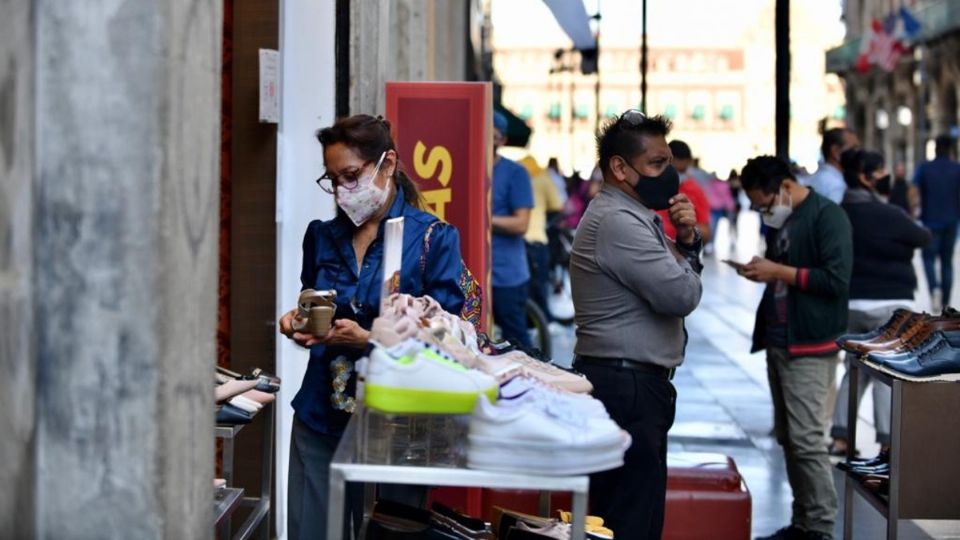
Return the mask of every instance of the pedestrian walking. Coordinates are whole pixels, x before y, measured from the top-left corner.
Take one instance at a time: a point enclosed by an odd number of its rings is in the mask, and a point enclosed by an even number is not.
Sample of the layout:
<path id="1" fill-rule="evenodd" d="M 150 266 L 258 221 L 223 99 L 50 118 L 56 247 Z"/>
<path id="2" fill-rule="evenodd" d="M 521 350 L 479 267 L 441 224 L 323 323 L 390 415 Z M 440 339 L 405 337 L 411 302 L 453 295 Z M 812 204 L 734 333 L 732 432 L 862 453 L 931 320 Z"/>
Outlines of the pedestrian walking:
<path id="1" fill-rule="evenodd" d="M 932 301 L 933 311 L 937 312 L 950 303 L 952 290 L 953 274 L 953 258 L 957 235 L 957 228 L 960 221 L 960 166 L 955 159 L 955 141 L 952 137 L 944 135 L 936 138 L 935 147 L 935 159 L 920 165 L 915 174 L 914 183 L 918 190 L 920 202 L 920 219 L 933 235 L 932 241 L 923 252 L 924 268 Z M 936 271 L 938 261 L 940 266 L 939 277 Z"/>

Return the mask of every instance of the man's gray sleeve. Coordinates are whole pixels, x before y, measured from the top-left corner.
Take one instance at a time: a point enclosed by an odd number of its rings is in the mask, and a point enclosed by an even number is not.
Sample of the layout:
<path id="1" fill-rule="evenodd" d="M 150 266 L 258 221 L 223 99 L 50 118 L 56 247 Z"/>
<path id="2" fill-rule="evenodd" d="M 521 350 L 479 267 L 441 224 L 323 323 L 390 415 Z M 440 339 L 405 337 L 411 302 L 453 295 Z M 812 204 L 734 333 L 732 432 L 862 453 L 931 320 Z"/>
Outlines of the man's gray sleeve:
<path id="1" fill-rule="evenodd" d="M 680 262 L 662 243 L 657 233 L 647 224 L 626 212 L 616 212 L 604 217 L 599 226 L 596 252 L 597 264 L 604 271 L 614 277 L 628 289 L 648 301 L 653 310 L 661 314 L 682 317 L 689 315 L 697 306 L 701 298 L 702 288 L 700 278 L 687 261 Z"/>

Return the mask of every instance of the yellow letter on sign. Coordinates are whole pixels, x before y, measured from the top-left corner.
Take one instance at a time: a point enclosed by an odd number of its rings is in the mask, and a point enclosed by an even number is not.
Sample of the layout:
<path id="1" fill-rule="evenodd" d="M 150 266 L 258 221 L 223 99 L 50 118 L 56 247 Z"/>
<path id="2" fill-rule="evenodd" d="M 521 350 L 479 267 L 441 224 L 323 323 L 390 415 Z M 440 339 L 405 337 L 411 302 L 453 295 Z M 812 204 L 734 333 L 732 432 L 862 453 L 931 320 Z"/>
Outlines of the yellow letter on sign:
<path id="1" fill-rule="evenodd" d="M 447 187 L 450 181 L 452 174 L 453 161 L 450 153 L 444 146 L 437 146 L 432 148 L 427 155 L 425 161 L 426 146 L 419 140 L 414 147 L 414 168 L 418 176 L 423 179 L 433 178 L 437 171 L 438 167 L 441 169 L 437 178 L 443 187 Z"/>
<path id="2" fill-rule="evenodd" d="M 424 200 L 428 207 L 427 210 L 441 220 L 445 220 L 445 205 L 452 200 L 451 188 L 440 188 L 442 189 L 428 190 L 422 193 Z"/>

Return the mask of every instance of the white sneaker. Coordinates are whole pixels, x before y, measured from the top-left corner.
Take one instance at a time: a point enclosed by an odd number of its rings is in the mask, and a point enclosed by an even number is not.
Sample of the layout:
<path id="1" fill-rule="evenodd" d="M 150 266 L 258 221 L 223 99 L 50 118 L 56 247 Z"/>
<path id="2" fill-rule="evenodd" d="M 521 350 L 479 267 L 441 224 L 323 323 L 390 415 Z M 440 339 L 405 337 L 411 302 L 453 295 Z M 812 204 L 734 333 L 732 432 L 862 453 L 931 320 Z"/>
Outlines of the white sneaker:
<path id="1" fill-rule="evenodd" d="M 438 349 L 416 339 L 408 339 L 391 348 L 374 347 L 366 367 L 366 379 L 364 387 L 364 400 L 368 407 L 384 412 L 401 414 L 424 413 L 447 414 L 468 414 L 473 410 L 480 394 L 495 402 L 499 387 L 494 378 L 479 371 L 464 367 Z"/>
<path id="2" fill-rule="evenodd" d="M 570 408 L 572 413 L 582 415 L 589 418 L 598 418 L 609 419 L 609 415 L 604 406 L 600 401 L 586 394 L 573 393 L 544 383 L 535 378 L 518 375 L 500 386 L 498 405 L 504 407 L 525 405 L 534 402 L 544 403 L 550 401 L 554 402 L 552 406 Z"/>
<path id="3" fill-rule="evenodd" d="M 586 474 L 616 468 L 623 465 L 623 455 L 631 441 L 629 435 L 610 419 L 588 417 L 570 407 L 562 407 L 552 400 L 531 400 L 526 403 L 495 407 L 487 399 L 478 399 L 471 420 L 469 437 L 468 466 L 477 469 L 555 476 Z"/>

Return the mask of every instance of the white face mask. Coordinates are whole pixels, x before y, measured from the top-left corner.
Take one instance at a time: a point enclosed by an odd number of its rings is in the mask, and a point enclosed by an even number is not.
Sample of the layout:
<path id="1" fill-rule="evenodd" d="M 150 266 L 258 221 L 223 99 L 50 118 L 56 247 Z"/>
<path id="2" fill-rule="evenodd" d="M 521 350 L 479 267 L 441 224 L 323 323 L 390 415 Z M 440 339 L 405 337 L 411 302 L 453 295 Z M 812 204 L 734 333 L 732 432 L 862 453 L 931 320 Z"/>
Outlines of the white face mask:
<path id="1" fill-rule="evenodd" d="M 762 213 L 762 221 L 767 226 L 776 229 L 781 229 L 793 212 L 792 203 L 792 196 L 787 192 L 785 197 L 782 189 L 778 195 L 778 201 L 770 208 L 769 212 Z"/>
<path id="2" fill-rule="evenodd" d="M 356 226 L 360 226 L 367 221 L 381 209 L 388 196 L 388 189 L 384 189 L 377 186 L 375 180 L 386 155 L 384 151 L 379 159 L 375 168 L 371 174 L 358 180 L 355 188 L 351 190 L 340 188 L 336 189 L 336 198 L 338 206 L 342 209 Z"/>

